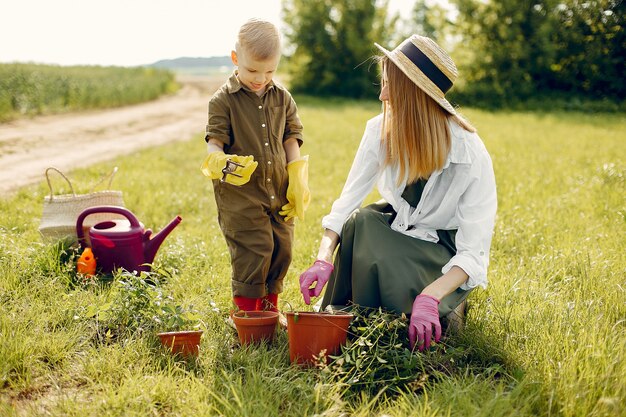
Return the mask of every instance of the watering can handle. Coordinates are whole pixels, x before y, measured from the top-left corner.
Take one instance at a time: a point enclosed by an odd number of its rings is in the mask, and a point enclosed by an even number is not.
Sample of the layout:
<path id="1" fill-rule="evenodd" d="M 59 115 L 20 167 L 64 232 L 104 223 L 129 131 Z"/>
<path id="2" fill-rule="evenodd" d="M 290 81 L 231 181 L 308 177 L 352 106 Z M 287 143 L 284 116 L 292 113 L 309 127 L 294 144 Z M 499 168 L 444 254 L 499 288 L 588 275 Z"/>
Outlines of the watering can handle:
<path id="1" fill-rule="evenodd" d="M 131 227 L 136 228 L 140 228 L 141 224 L 135 215 L 126 208 L 119 206 L 97 206 L 84 209 L 77 218 L 76 227 L 76 231 L 79 243 L 84 246 L 85 242 L 83 228 L 83 222 L 86 217 L 91 214 L 102 213 L 112 213 L 122 215 L 127 218 L 130 222 Z"/>

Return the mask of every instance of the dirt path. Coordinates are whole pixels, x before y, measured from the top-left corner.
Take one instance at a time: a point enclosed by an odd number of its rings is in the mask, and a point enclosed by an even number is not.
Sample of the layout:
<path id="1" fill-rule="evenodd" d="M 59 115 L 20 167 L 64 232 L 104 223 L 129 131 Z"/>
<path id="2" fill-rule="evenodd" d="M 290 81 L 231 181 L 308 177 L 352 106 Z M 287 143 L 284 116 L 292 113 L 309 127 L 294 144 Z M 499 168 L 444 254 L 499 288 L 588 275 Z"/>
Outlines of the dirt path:
<path id="1" fill-rule="evenodd" d="M 8 194 L 20 187 L 42 181 L 46 167 L 54 166 L 65 172 L 72 169 L 103 161 L 145 147 L 158 145 L 174 141 L 186 140 L 205 131 L 208 98 L 224 80 L 195 77 L 180 78 L 182 87 L 176 94 L 150 102 L 121 108 L 24 119 L 0 124 L 0 196 Z"/>

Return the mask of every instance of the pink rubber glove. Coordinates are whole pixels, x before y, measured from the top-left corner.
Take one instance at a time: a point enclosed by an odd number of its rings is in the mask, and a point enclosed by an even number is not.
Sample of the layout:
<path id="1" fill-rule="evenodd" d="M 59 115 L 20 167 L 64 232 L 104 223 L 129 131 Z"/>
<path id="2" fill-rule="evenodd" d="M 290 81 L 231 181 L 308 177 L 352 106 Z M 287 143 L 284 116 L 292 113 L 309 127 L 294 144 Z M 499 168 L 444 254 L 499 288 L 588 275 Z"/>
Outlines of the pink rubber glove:
<path id="1" fill-rule="evenodd" d="M 432 328 L 435 327 L 435 342 L 439 342 L 441 335 L 441 326 L 438 311 L 438 305 L 440 301 L 433 297 L 428 295 L 420 294 L 415 299 L 413 304 L 408 333 L 409 333 L 410 349 L 414 348 L 416 341 L 418 342 L 418 349 L 421 351 L 430 347 L 432 335 Z"/>
<path id="2" fill-rule="evenodd" d="M 316 297 L 320 295 L 331 274 L 334 269 L 333 265 L 323 260 L 316 260 L 312 266 L 300 275 L 299 281 L 300 283 L 300 290 L 303 296 L 304 301 L 308 306 L 310 303 L 310 297 Z M 313 283 L 317 283 L 314 288 L 310 288 Z"/>

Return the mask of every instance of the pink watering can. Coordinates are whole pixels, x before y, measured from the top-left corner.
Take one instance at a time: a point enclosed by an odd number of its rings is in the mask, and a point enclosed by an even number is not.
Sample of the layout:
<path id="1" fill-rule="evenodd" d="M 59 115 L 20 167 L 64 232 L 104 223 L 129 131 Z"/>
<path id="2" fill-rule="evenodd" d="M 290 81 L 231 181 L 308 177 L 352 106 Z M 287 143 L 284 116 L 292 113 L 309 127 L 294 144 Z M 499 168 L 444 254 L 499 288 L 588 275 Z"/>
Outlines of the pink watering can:
<path id="1" fill-rule="evenodd" d="M 89 237 L 98 268 L 102 273 L 109 273 L 120 267 L 132 272 L 150 271 L 150 266 L 144 264 L 151 264 L 160 246 L 166 237 L 182 220 L 180 216 L 175 217 L 167 226 L 153 237 L 150 229 L 145 230 L 143 225 L 132 212 L 123 207 L 115 206 L 95 206 L 81 212 L 77 219 L 76 228 L 77 235 L 81 246 L 85 247 L 86 243 L 83 228 L 83 221 L 88 215 L 98 213 L 112 213 L 122 215 L 127 219 L 108 220 L 97 223 L 89 229 Z"/>

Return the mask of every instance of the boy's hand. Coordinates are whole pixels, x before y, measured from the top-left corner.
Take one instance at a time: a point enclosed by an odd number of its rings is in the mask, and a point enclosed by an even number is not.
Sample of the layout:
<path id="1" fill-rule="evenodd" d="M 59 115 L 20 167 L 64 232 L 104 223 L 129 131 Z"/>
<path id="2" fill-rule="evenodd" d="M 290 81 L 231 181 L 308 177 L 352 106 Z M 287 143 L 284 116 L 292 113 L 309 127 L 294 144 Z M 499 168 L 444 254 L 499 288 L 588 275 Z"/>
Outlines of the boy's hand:
<path id="1" fill-rule="evenodd" d="M 202 173 L 206 176 L 212 179 L 222 179 L 226 182 L 238 186 L 246 184 L 259 163 L 253 160 L 253 156 L 228 155 L 221 151 L 210 152 L 204 161 L 201 167 Z M 230 173 L 225 174 L 223 171 L 229 160 L 239 165 Z"/>
<path id="2" fill-rule="evenodd" d="M 283 206 L 279 214 L 285 217 L 287 221 L 295 217 L 304 220 L 304 211 L 308 208 L 310 201 L 310 191 L 308 185 L 308 155 L 290 162 L 287 166 L 289 181 L 286 198 L 287 197 L 288 203 Z"/>

